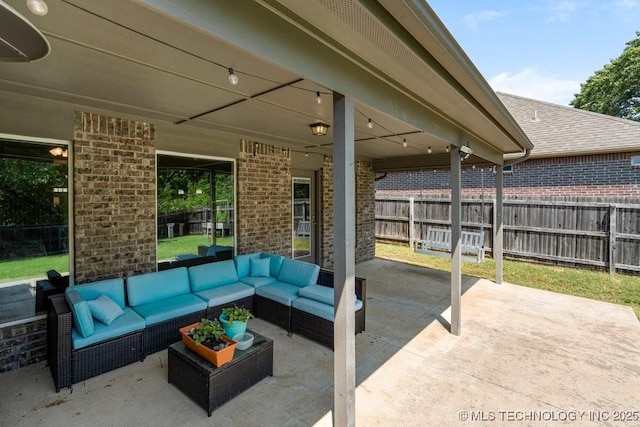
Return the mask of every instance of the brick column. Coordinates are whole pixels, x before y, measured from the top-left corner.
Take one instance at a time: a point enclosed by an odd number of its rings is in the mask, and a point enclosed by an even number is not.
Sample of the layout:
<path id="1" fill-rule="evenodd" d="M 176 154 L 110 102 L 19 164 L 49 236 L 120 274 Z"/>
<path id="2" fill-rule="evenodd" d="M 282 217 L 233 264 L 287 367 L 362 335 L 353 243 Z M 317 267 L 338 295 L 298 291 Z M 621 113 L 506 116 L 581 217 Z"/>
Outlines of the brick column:
<path id="1" fill-rule="evenodd" d="M 291 257 L 292 247 L 292 190 L 291 157 L 288 149 L 241 140 L 239 158 L 237 164 L 237 198 L 238 220 L 236 245 L 238 254 L 260 251 Z"/>
<path id="2" fill-rule="evenodd" d="M 375 178 L 371 162 L 357 162 L 356 169 L 356 240 L 356 247 L 355 260 L 356 264 L 365 261 L 375 258 Z"/>
<path id="3" fill-rule="evenodd" d="M 355 255 L 357 263 L 375 258 L 375 198 L 374 173 L 370 162 L 358 162 L 356 166 L 356 251 Z M 334 222 L 333 213 L 333 161 L 331 157 L 326 156 L 323 163 L 321 177 L 321 246 L 320 265 L 324 268 L 333 269 L 333 226 Z"/>
<path id="4" fill-rule="evenodd" d="M 96 114 L 76 112 L 74 127 L 74 194 L 75 282 L 79 283 L 107 278 L 120 277 L 124 274 L 156 271 L 156 242 L 157 212 L 156 208 L 155 131 L 154 125 Z"/>

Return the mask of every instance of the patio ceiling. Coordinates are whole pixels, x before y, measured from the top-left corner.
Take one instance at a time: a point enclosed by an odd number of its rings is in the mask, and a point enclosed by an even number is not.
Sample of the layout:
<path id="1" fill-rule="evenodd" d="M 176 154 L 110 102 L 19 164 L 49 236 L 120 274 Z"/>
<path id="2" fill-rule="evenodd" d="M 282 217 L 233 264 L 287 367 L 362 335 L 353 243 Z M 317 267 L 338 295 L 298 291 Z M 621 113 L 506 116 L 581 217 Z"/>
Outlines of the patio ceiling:
<path id="1" fill-rule="evenodd" d="M 501 161 L 503 153 L 520 153 L 531 144 L 426 4 L 420 1 L 345 1 L 333 6 L 322 2 L 275 0 L 247 2 L 240 9 L 235 2 L 174 2 L 158 0 L 134 1 L 47 0 L 50 13 L 42 17 L 28 13 L 24 0 L 9 0 L 9 4 L 26 17 L 48 38 L 52 52 L 44 59 L 29 63 L 0 63 L 0 99 L 12 105 L 11 117 L 29 116 L 35 111 L 33 104 L 54 105 L 61 120 L 34 123 L 21 131 L 33 136 L 72 139 L 72 110 L 99 111 L 156 123 L 158 147 L 180 146 L 185 152 L 200 152 L 204 135 L 214 140 L 236 141 L 241 138 L 284 146 L 298 152 L 332 153 L 332 135 L 313 137 L 308 126 L 317 121 L 332 123 L 332 89 L 356 100 L 356 154 L 359 159 L 372 160 L 379 170 L 416 166 L 448 165 L 447 146 L 471 143 L 476 154 L 492 161 Z M 327 64 L 323 69 L 294 55 L 304 45 Z M 246 26 L 246 36 L 241 39 L 225 36 L 235 24 Z M 240 78 L 235 87 L 227 79 L 230 66 Z M 260 25 L 271 30 L 272 38 L 264 40 Z M 372 81 L 380 91 L 375 96 L 363 95 L 371 92 Z M 316 92 L 321 93 L 322 103 L 316 103 Z M 375 124 L 372 130 L 366 126 L 370 118 Z"/>

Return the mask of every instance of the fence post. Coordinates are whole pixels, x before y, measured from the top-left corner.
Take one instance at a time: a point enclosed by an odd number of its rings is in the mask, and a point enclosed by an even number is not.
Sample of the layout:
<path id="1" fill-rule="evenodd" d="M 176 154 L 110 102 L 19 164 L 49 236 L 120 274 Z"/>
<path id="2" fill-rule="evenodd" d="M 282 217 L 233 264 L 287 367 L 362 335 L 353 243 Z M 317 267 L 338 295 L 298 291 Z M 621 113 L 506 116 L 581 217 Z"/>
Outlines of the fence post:
<path id="1" fill-rule="evenodd" d="M 616 205 L 610 205 L 609 216 L 609 270 L 610 274 L 615 274 L 615 259 L 616 237 L 616 227 L 617 229 L 616 220 Z"/>
<path id="2" fill-rule="evenodd" d="M 408 233 L 410 248 L 414 250 L 414 241 L 415 237 L 414 224 L 414 217 L 415 213 L 414 208 L 414 197 L 410 197 L 409 200 L 409 226 Z"/>

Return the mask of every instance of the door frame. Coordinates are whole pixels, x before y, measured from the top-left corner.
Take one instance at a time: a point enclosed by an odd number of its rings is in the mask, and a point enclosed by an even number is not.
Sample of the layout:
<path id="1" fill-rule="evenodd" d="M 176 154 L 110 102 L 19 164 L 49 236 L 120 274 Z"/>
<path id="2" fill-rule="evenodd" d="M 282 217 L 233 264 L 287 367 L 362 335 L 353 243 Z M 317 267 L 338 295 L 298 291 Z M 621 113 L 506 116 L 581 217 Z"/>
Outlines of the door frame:
<path id="1" fill-rule="evenodd" d="M 291 257 L 294 258 L 295 252 L 293 238 L 295 237 L 294 220 L 294 208 L 293 204 L 294 200 L 293 187 L 295 178 L 301 178 L 310 180 L 310 232 L 310 251 L 309 255 L 295 258 L 295 259 L 320 265 L 319 264 L 320 231 L 319 202 L 318 172 L 313 170 L 292 169 L 291 189 L 292 191 L 291 198 L 292 202 L 291 217 L 291 232 L 292 238 Z"/>

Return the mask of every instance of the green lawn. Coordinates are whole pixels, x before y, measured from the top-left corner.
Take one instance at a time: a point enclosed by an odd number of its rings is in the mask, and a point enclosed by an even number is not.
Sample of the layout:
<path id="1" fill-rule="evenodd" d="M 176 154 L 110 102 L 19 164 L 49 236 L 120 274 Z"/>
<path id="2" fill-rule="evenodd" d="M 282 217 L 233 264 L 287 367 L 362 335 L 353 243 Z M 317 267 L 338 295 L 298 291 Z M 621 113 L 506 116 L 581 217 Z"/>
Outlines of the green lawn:
<path id="1" fill-rule="evenodd" d="M 198 246 L 200 245 L 207 246 L 211 244 L 211 238 L 204 235 L 190 235 L 167 239 L 162 239 L 158 241 L 157 256 L 159 261 L 170 259 L 180 254 L 198 254 Z M 234 240 L 232 236 L 227 236 L 225 237 L 218 237 L 216 240 L 216 244 L 222 246 L 234 246 Z"/>
<path id="2" fill-rule="evenodd" d="M 16 260 L 0 261 L 0 282 L 3 282 L 36 277 L 45 277 L 48 270 L 56 270 L 59 272 L 68 272 L 69 268 L 69 258 L 67 254 L 62 255 L 57 255 L 29 258 Z"/>
<path id="3" fill-rule="evenodd" d="M 634 311 L 636 315 L 640 320 L 640 276 L 632 276 L 621 274 L 611 275 L 607 273 L 575 268 L 552 266 L 505 260 L 503 269 L 504 281 L 509 283 L 571 295 L 630 306 Z M 446 258 L 415 253 L 407 246 L 382 243 L 376 243 L 376 257 L 398 260 L 412 264 L 445 271 L 451 271 L 451 261 Z M 479 264 L 464 262 L 462 268 L 463 274 L 491 280 L 495 280 L 495 263 L 493 259 L 487 258 L 486 262 Z"/>
<path id="4" fill-rule="evenodd" d="M 69 272 L 69 259 L 68 255 L 51 255 L 53 256 L 34 257 L 15 260 L 0 261 L 0 282 L 4 282 L 37 277 L 45 277 L 48 270 L 56 270 L 61 273 Z M 186 253 L 198 254 L 198 245 L 211 245 L 211 239 L 205 235 L 190 235 L 167 239 L 159 240 L 157 252 L 158 256 L 158 260 L 165 260 L 174 258 L 177 254 L 188 254 Z M 229 246 L 233 246 L 234 242 L 233 237 L 216 238 L 217 245 Z"/>

